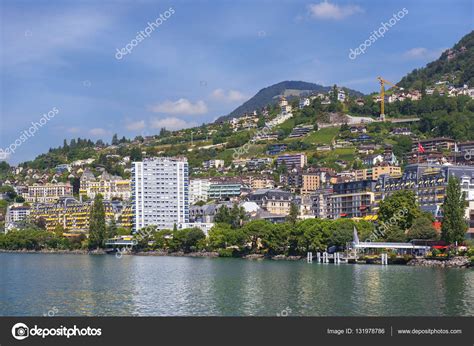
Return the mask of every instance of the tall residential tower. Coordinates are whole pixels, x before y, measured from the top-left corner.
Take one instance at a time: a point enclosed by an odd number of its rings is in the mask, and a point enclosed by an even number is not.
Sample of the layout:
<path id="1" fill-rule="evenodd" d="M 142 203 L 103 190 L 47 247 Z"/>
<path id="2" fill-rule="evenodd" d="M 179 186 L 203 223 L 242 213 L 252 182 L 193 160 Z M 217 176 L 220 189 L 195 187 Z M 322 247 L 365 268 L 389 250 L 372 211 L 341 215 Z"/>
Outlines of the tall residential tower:
<path id="1" fill-rule="evenodd" d="M 186 158 L 157 157 L 144 159 L 142 162 L 134 162 L 132 168 L 132 185 L 133 215 L 133 230 L 137 231 L 144 227 L 152 225 L 156 225 L 158 229 L 173 229 L 174 225 L 178 226 L 181 223 L 189 222 L 189 190 L 188 163 Z"/>

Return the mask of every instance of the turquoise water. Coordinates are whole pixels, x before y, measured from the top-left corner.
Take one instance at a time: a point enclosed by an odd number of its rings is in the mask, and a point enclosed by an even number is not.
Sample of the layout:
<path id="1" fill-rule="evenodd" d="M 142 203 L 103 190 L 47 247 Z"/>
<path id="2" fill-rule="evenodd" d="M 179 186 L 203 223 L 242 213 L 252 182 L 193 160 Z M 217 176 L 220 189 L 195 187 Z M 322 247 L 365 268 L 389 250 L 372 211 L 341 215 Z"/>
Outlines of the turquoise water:
<path id="1" fill-rule="evenodd" d="M 304 262 L 205 258 L 124 256 L 119 259 L 113 256 L 0 253 L 0 316 L 41 316 L 45 315 L 66 316 L 202 316 L 207 315 L 222 316 L 275 315 L 304 316 L 474 316 L 474 269 L 446 269 L 399 266 L 361 265 L 308 264 Z"/>

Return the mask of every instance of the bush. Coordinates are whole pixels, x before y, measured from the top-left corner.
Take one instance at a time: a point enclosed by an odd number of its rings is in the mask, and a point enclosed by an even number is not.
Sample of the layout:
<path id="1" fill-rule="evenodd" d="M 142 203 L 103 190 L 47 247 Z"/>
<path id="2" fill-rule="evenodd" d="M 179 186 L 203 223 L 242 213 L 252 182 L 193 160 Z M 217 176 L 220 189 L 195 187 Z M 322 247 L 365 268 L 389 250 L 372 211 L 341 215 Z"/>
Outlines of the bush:
<path id="1" fill-rule="evenodd" d="M 468 249 L 466 253 L 467 256 L 469 257 L 473 257 L 474 255 L 474 247 L 472 247 Z"/>
<path id="2" fill-rule="evenodd" d="M 235 257 L 236 253 L 236 249 L 230 248 L 226 248 L 228 249 L 219 249 L 218 251 L 219 257 Z"/>

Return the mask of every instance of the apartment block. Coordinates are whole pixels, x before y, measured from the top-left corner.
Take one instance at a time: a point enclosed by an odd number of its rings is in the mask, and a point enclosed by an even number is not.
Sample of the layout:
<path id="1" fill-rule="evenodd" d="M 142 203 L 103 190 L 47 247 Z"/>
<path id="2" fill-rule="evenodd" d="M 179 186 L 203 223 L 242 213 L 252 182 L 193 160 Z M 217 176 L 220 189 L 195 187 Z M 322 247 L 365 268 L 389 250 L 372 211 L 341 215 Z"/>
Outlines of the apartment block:
<path id="1" fill-rule="evenodd" d="M 454 149 L 455 145 L 455 140 L 448 138 L 440 137 L 442 138 L 435 138 L 422 140 L 418 142 L 414 142 L 412 146 L 412 151 L 418 151 L 418 144 L 419 144 L 427 151 L 437 151 L 450 150 Z"/>
<path id="2" fill-rule="evenodd" d="M 304 194 L 308 194 L 320 188 L 320 174 L 316 173 L 305 173 L 303 174 L 302 175 L 302 184 L 301 193 Z"/>
<path id="3" fill-rule="evenodd" d="M 329 218 L 335 219 L 343 217 L 352 218 L 359 218 L 364 217 L 368 215 L 372 215 L 373 213 L 372 209 L 375 201 L 375 196 L 373 192 L 355 192 L 357 193 L 352 193 L 331 195 L 329 198 L 330 209 Z"/>
<path id="4" fill-rule="evenodd" d="M 397 176 L 401 176 L 402 172 L 401 167 L 396 166 L 392 166 L 386 165 L 388 166 L 376 166 L 369 168 L 355 171 L 355 180 L 359 181 L 364 180 L 376 180 L 382 175 L 388 175 L 393 177 Z"/>
<path id="5" fill-rule="evenodd" d="M 240 196 L 242 187 L 242 184 L 237 182 L 214 182 L 210 184 L 209 193 L 209 198 L 214 199 L 222 199 Z"/>
<path id="6" fill-rule="evenodd" d="M 301 154 L 291 154 L 281 155 L 277 157 L 277 165 L 279 166 L 284 164 L 285 165 L 289 168 L 293 168 L 293 167 L 301 169 L 307 165 L 307 156 L 304 154 L 299 153 Z"/>
<path id="7" fill-rule="evenodd" d="M 206 202 L 209 198 L 209 191 L 211 183 L 208 179 L 191 179 L 190 181 L 189 194 L 189 198 L 190 204 L 194 204 L 199 201 L 203 201 Z"/>
<path id="8" fill-rule="evenodd" d="M 147 226 L 153 225 L 160 229 L 173 229 L 177 224 L 189 222 L 189 170 L 187 158 L 158 157 L 145 159 L 141 162 L 133 162 L 132 167 L 132 203 L 134 216 L 133 227 L 135 231 Z"/>
<path id="9" fill-rule="evenodd" d="M 208 160 L 203 162 L 203 168 L 206 169 L 210 169 L 212 168 L 216 169 L 223 168 L 225 164 L 224 160 Z"/>
<path id="10" fill-rule="evenodd" d="M 28 206 L 16 203 L 15 204 L 8 206 L 7 209 L 5 217 L 5 227 L 7 231 L 15 227 L 15 223 L 23 221 L 27 219 L 30 214 L 31 208 Z"/>

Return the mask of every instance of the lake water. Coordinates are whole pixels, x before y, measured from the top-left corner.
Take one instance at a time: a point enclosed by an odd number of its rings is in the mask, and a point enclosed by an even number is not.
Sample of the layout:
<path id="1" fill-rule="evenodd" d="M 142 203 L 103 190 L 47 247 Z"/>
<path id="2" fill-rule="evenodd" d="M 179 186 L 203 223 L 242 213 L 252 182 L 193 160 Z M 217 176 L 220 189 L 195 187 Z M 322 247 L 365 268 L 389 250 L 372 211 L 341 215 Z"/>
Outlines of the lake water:
<path id="1" fill-rule="evenodd" d="M 287 261 L 251 260 L 217 258 L 156 257 L 124 256 L 119 259 L 111 255 L 0 254 L 0 316 L 41 316 L 45 315 L 66 316 L 202 316 L 206 315 L 221 316 L 276 315 L 303 316 L 393 316 L 423 315 L 434 316 L 474 316 L 474 269 L 449 269 L 397 266 L 335 264 L 323 264 Z"/>

